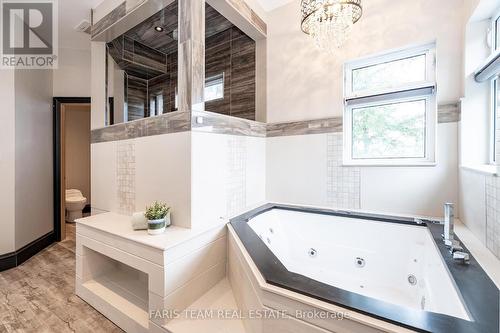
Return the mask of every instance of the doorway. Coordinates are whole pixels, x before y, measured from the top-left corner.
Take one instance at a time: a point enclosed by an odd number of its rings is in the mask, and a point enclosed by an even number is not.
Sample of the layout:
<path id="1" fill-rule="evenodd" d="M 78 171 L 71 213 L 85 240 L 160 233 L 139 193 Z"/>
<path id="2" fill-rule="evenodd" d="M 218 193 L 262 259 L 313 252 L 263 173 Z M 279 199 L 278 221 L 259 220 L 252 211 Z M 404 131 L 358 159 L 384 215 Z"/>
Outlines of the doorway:
<path id="1" fill-rule="evenodd" d="M 68 224 L 66 220 L 73 220 L 81 206 L 82 214 L 90 213 L 90 103 L 90 97 L 55 97 L 53 101 L 54 124 L 54 232 L 56 241 L 61 241 L 65 239 L 67 234 L 74 230 L 74 224 Z M 68 215 L 66 204 L 66 190 L 76 190 L 67 192 L 71 194 L 71 215 Z M 73 201 L 73 195 L 77 196 Z M 66 230 L 68 225 L 70 229 Z"/>

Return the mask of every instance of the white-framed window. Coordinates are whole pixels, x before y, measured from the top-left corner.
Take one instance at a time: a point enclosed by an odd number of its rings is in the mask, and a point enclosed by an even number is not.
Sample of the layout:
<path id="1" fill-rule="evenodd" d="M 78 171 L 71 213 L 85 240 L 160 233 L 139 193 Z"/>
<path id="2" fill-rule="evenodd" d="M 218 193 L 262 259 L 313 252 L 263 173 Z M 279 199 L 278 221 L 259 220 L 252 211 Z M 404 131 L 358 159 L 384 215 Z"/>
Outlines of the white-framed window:
<path id="1" fill-rule="evenodd" d="M 498 143 L 497 137 L 497 133 L 498 125 L 497 126 L 498 113 L 500 110 L 500 79 L 498 76 L 492 80 L 491 85 L 491 98 L 490 143 L 490 164 L 494 165 L 497 161 L 497 156 L 496 152 Z M 491 43 L 492 55 L 500 51 L 500 11 L 492 18 L 491 33 Z"/>
<path id="2" fill-rule="evenodd" d="M 500 107 L 500 81 L 498 77 L 492 81 L 491 86 L 491 93 L 492 99 L 491 103 L 490 138 L 490 164 L 495 165 L 497 159 L 496 155 L 497 145 L 497 122 L 498 114 Z"/>
<path id="3" fill-rule="evenodd" d="M 500 48 L 500 13 L 499 11 L 495 17 L 494 17 L 492 21 L 493 41 L 492 45 L 494 50 L 499 50 Z"/>
<path id="4" fill-rule="evenodd" d="M 349 165 L 431 165 L 435 163 L 435 148 L 437 116 L 435 66 L 435 43 L 421 46 L 405 48 L 346 63 L 344 67 L 344 97 L 345 101 L 344 120 L 344 164 Z"/>

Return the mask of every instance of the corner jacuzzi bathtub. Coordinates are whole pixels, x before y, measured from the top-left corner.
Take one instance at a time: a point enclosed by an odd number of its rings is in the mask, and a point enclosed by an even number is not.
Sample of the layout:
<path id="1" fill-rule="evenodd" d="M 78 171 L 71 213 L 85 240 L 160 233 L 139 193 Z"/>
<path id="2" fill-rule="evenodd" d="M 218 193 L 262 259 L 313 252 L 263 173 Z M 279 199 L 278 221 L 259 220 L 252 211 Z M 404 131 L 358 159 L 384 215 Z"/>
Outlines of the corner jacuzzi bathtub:
<path id="1" fill-rule="evenodd" d="M 455 263 L 440 240 L 442 226 L 431 221 L 347 212 L 269 204 L 232 220 L 231 225 L 267 283 L 279 287 L 353 310 L 412 330 L 434 332 L 498 332 L 498 290 L 472 257 L 470 265 Z M 461 285 L 457 285 L 454 273 Z"/>

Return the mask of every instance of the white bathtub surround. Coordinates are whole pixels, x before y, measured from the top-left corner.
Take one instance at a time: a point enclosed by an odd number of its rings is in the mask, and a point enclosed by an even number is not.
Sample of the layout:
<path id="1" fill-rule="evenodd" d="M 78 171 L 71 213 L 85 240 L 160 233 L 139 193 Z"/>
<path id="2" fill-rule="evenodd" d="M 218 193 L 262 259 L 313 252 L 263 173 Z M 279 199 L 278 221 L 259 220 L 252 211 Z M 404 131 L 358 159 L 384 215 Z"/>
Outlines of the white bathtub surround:
<path id="1" fill-rule="evenodd" d="M 76 272 L 76 294 L 82 298 L 127 332 L 147 332 L 154 327 L 160 328 L 169 321 L 168 317 L 157 315 L 164 309 L 182 310 L 198 299 L 224 278 L 226 270 L 226 229 L 223 223 L 203 230 L 188 229 L 172 225 L 163 235 L 149 236 L 146 231 L 134 231 L 130 224 L 130 217 L 113 213 L 104 213 L 77 221 Z"/>
<path id="2" fill-rule="evenodd" d="M 497 257 L 489 250 L 485 247 L 483 242 L 464 224 L 459 220 L 455 220 L 455 233 L 471 253 L 498 288 L 500 289 L 500 259 Z"/>
<path id="3" fill-rule="evenodd" d="M 469 320 L 466 310 L 429 232 L 425 227 L 373 221 L 284 210 L 274 209 L 252 218 L 249 225 L 288 270 L 341 289 L 405 307 L 450 315 L 462 319 Z M 377 235 L 384 234 L 384 241 L 380 241 Z"/>
<path id="4" fill-rule="evenodd" d="M 344 320 L 337 320 L 314 318 L 299 318 L 291 316 L 277 320 L 245 320 L 244 324 L 247 333 L 278 332 L 283 329 L 288 332 L 313 333 L 342 332 L 370 333 L 379 332 L 411 332 L 413 331 L 352 311 L 348 311 L 340 307 L 280 288 L 267 284 L 260 273 L 233 229 L 230 225 L 228 226 L 228 277 L 231 284 L 238 307 L 244 312 L 261 310 L 274 311 L 285 311 L 290 314 L 299 313 L 306 311 L 314 311 L 331 314 L 347 314 Z"/>

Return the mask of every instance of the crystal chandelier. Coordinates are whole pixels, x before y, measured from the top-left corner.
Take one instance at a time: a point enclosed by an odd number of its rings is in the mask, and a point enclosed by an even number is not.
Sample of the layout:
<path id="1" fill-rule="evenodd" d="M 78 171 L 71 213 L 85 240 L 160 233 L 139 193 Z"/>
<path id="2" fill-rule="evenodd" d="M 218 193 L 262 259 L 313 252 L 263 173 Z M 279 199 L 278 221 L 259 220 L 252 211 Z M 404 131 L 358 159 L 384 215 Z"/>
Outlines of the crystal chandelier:
<path id="1" fill-rule="evenodd" d="M 361 0 L 301 0 L 301 9 L 302 17 L 301 28 L 303 32 L 309 35 L 314 39 L 315 43 L 318 48 L 332 52 L 337 48 L 340 48 L 346 40 L 351 28 L 362 16 L 362 11 Z"/>

